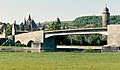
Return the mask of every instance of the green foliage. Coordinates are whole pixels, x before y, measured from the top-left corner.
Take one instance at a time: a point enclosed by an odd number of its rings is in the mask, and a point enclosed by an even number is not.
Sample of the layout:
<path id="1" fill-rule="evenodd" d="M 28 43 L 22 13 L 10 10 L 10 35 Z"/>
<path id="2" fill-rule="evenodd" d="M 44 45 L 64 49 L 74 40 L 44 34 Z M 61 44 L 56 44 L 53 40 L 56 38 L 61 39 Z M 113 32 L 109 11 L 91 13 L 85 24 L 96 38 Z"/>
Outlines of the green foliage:
<path id="1" fill-rule="evenodd" d="M 27 47 L 25 44 L 15 43 L 15 46 L 20 47 Z"/>
<path id="2" fill-rule="evenodd" d="M 49 26 L 49 30 L 60 30 L 61 28 L 61 24 L 60 23 L 52 22 L 54 23 L 50 23 Z"/>
<path id="3" fill-rule="evenodd" d="M 93 15 L 95 16 L 85 16 L 79 17 L 72 21 L 62 21 L 61 24 L 61 28 L 63 29 L 67 29 L 80 28 L 91 28 L 102 27 L 102 17 L 101 16 L 97 16 Z M 116 16 L 112 15 L 114 16 L 110 16 L 110 24 L 120 24 L 120 15 L 114 15 Z M 56 24 L 55 22 L 54 24 L 51 22 L 45 22 L 40 25 L 47 26 L 50 28 L 47 30 L 59 30 L 55 28 L 58 28 L 55 26 Z"/>
<path id="4" fill-rule="evenodd" d="M 56 26 L 56 22 L 55 24 L 54 22 L 49 25 L 49 30 L 57 30 Z"/>
<path id="5" fill-rule="evenodd" d="M 5 42 L 1 45 L 4 46 L 9 46 L 9 43 L 7 42 Z"/>
<path id="6" fill-rule="evenodd" d="M 6 30 L 5 33 L 7 36 L 10 35 L 12 35 L 12 25 L 9 25 Z"/>
<path id="7" fill-rule="evenodd" d="M 96 52 L 92 49 L 85 49 L 85 50 L 81 52 L 83 53 L 94 53 Z"/>
<path id="8" fill-rule="evenodd" d="M 75 27 L 100 27 L 102 24 L 102 17 L 100 16 L 82 16 L 84 17 L 79 17 L 74 20 L 73 22 L 75 23 Z"/>
<path id="9" fill-rule="evenodd" d="M 107 43 L 107 36 L 102 35 L 98 35 L 92 34 L 94 35 L 76 35 L 64 36 L 57 38 L 57 44 L 60 44 L 61 41 L 63 45 L 76 45 L 89 46 L 100 46 L 108 44 Z"/>
<path id="10" fill-rule="evenodd" d="M 89 36 L 87 40 L 90 45 L 100 45 L 100 35 L 90 35 L 90 38 Z"/>
<path id="11" fill-rule="evenodd" d="M 84 45 L 85 43 L 85 39 L 84 35 L 78 35 L 74 36 L 74 40 L 73 38 L 75 44 L 78 45 Z"/>
<path id="12" fill-rule="evenodd" d="M 114 17 L 114 15 L 110 17 L 110 24 L 120 24 L 120 15 L 115 15 Z"/>
<path id="13" fill-rule="evenodd" d="M 7 40 L 4 39 L 0 39 L 0 45 L 1 45 Z"/>
<path id="14" fill-rule="evenodd" d="M 70 29 L 74 27 L 74 23 L 71 21 L 63 21 L 61 24 L 62 29 Z"/>
<path id="15" fill-rule="evenodd" d="M 75 27 L 101 27 L 102 25 L 102 17 L 100 16 L 84 16 L 76 18 L 73 22 L 75 23 Z M 114 16 L 110 16 L 110 24 L 120 24 L 120 15 L 115 15 L 117 16 L 112 15 Z"/>
<path id="16" fill-rule="evenodd" d="M 15 46 L 20 47 L 28 47 L 24 44 L 21 44 L 20 40 L 19 42 L 18 40 L 15 44 Z"/>

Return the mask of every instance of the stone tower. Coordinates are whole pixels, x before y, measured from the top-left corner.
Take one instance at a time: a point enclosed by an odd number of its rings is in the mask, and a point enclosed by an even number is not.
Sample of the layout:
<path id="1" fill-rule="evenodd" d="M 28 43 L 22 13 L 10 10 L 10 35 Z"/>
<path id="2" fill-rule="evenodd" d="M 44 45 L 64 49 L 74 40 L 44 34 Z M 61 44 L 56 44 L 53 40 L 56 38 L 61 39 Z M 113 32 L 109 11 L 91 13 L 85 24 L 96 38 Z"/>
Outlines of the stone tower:
<path id="1" fill-rule="evenodd" d="M 13 45 L 15 42 L 15 35 L 16 31 L 15 26 L 16 22 L 15 20 L 12 26 L 12 37 Z"/>
<path id="2" fill-rule="evenodd" d="M 102 27 L 108 27 L 106 26 L 110 24 L 110 16 L 109 9 L 106 7 L 108 6 L 106 6 L 103 11 L 102 16 Z"/>

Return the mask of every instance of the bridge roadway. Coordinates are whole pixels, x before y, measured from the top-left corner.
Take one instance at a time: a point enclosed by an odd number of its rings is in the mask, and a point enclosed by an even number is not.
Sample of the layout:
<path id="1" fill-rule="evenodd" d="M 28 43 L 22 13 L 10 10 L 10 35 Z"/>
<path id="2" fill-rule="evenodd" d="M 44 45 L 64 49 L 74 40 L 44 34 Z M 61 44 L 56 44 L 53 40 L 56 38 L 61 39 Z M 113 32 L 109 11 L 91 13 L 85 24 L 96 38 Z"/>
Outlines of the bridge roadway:
<path id="1" fill-rule="evenodd" d="M 102 49 L 102 46 L 71 46 L 61 45 L 57 45 L 57 48 L 60 49 L 93 49 L 98 50 Z"/>
<path id="2" fill-rule="evenodd" d="M 53 36 L 66 35 L 72 35 L 85 34 L 99 34 L 108 35 L 107 30 L 107 28 L 105 27 L 103 28 L 86 28 L 72 29 L 60 30 L 48 31 L 44 31 L 45 37 L 46 38 Z"/>

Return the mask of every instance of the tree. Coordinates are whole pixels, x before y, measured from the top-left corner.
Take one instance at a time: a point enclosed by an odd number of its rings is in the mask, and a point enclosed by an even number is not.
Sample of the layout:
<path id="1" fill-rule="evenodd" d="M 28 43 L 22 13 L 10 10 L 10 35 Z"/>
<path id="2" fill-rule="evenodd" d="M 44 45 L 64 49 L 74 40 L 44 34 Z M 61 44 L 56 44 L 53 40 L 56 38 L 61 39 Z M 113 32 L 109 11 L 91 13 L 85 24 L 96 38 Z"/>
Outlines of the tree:
<path id="1" fill-rule="evenodd" d="M 85 38 L 84 35 L 75 35 L 74 38 L 74 44 L 77 45 L 83 45 L 87 42 L 85 42 Z"/>
<path id="2" fill-rule="evenodd" d="M 12 35 L 12 25 L 9 25 L 6 30 L 5 33 L 7 36 L 10 35 Z"/>
<path id="3" fill-rule="evenodd" d="M 51 23 L 49 25 L 49 30 L 59 30 L 60 29 L 60 25 L 55 22 Z"/>
<path id="4" fill-rule="evenodd" d="M 91 45 L 96 46 L 96 45 L 100 45 L 101 41 L 100 39 L 100 35 L 91 35 L 86 39 L 90 46 Z"/>
<path id="5" fill-rule="evenodd" d="M 1 45 L 4 46 L 9 46 L 9 43 L 5 42 Z"/>

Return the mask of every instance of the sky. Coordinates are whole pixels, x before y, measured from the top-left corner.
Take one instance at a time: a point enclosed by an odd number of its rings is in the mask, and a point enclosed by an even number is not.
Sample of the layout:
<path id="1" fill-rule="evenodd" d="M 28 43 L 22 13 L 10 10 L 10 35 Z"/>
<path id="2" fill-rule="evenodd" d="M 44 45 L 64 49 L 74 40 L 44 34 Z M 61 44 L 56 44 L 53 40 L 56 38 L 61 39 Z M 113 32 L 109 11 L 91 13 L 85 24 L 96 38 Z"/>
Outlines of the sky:
<path id="1" fill-rule="evenodd" d="M 31 17 L 38 23 L 39 22 L 54 21 L 58 16 L 61 20 L 62 21 L 71 21 L 78 17 L 84 16 L 97 15 L 101 15 L 102 12 L 105 6 L 106 3 L 107 5 L 110 10 L 111 15 L 118 15 L 120 14 L 120 10 L 119 8 L 120 4 L 120 0 L 0 0 L 0 22 L 13 23 L 15 20 L 18 23 L 24 22 L 23 21 L 25 17 L 27 19 L 30 13 Z"/>

